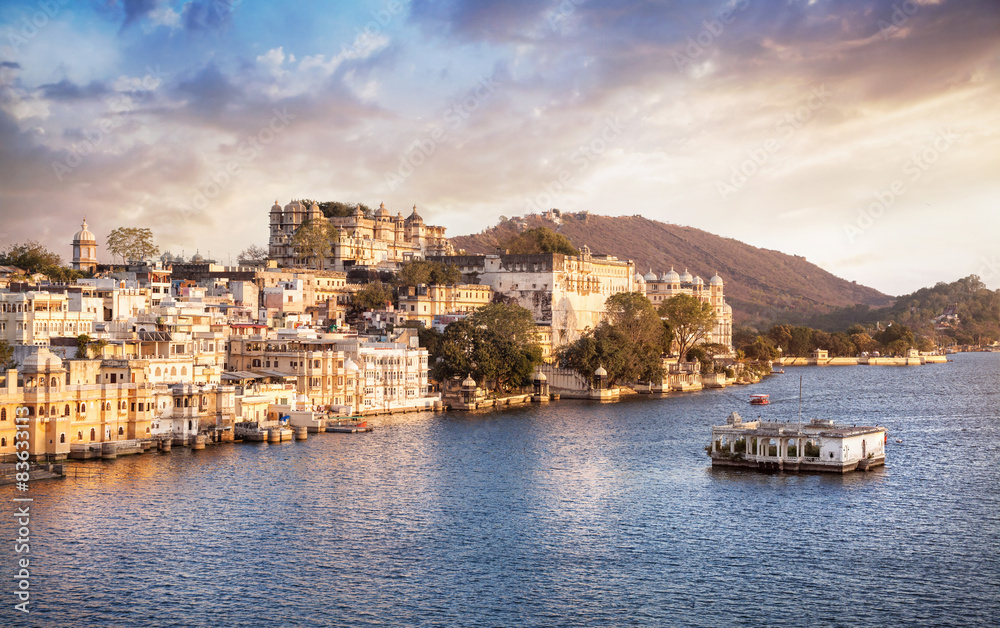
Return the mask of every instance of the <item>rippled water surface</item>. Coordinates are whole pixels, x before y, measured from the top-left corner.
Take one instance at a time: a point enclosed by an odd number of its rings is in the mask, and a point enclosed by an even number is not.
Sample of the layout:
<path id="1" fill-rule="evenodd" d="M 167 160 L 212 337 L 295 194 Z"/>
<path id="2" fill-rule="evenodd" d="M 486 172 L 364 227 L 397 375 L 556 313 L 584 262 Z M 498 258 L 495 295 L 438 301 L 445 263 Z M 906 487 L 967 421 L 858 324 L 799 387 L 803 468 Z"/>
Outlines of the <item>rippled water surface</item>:
<path id="1" fill-rule="evenodd" d="M 71 465 L 89 476 L 32 484 L 32 613 L 14 613 L 13 487 L 0 487 L 3 579 L 0 624 L 47 626 L 463 625 L 518 626 L 638 625 L 778 626 L 994 625 L 1000 613 L 1000 354 L 964 354 L 948 364 L 906 368 L 870 367 L 791 368 L 757 386 L 611 404 L 569 402 L 499 412 L 402 415 L 376 419 L 376 432 L 358 435 L 313 434 L 305 443 L 231 445 Z M 848 424 L 885 424 L 890 430 L 887 468 L 844 476 L 767 474 L 712 469 L 704 450 L 711 428 L 733 410 L 756 415 L 745 402 L 751 391 L 772 395 L 765 418 L 796 420 L 799 375 L 805 382 L 804 418 L 833 418 Z"/>

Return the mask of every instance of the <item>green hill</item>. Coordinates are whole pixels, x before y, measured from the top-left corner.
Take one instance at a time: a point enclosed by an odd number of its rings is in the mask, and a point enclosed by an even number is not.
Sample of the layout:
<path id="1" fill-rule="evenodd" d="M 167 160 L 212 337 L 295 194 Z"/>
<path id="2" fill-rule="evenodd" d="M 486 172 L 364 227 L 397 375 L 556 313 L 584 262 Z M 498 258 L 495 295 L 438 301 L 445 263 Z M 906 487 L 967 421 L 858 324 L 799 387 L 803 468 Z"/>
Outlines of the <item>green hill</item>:
<path id="1" fill-rule="evenodd" d="M 640 216 L 612 217 L 589 214 L 563 214 L 555 221 L 538 215 L 504 222 L 481 233 L 451 238 L 456 250 L 462 249 L 471 254 L 493 253 L 498 246 L 504 247 L 526 229 L 548 227 L 568 238 L 576 248 L 587 244 L 594 254 L 607 254 L 635 261 L 638 272 L 645 273 L 650 269 L 659 274 L 673 267 L 680 273 L 685 269 L 707 280 L 717 272 L 724 279 L 726 296 L 738 322 L 765 326 L 775 321 L 801 322 L 837 309 L 857 305 L 880 307 L 890 305 L 892 298 L 874 289 L 841 279 L 800 257 L 760 248 L 693 228 L 653 221 Z"/>

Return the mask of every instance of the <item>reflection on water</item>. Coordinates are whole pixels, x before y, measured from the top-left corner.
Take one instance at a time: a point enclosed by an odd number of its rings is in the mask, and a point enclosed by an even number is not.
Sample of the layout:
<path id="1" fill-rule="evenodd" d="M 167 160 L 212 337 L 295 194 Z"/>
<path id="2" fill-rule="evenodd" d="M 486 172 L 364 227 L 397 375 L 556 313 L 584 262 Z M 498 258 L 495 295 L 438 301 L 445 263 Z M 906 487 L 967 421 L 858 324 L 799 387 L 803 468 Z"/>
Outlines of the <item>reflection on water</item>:
<path id="1" fill-rule="evenodd" d="M 34 610 L 29 621 L 0 609 L 4 625 L 287 625 L 781 625 L 992 624 L 1000 607 L 1000 500 L 997 496 L 1000 431 L 1000 356 L 959 355 L 952 364 L 921 367 L 791 368 L 753 388 L 776 401 L 762 410 L 764 420 L 796 420 L 800 374 L 804 381 L 803 416 L 889 427 L 888 466 L 871 473 L 844 476 L 760 474 L 743 470 L 712 470 L 704 450 L 710 427 L 736 408 L 749 418 L 759 410 L 744 404 L 749 388 L 609 404 L 570 402 L 499 412 L 403 415 L 378 419 L 374 434 L 313 436 L 305 443 L 235 445 L 78 464 L 94 475 L 32 485 Z M 13 552 L 3 551 L 4 582 L 13 581 Z M 5 539 L 16 536 L 10 516 L 0 518 Z M 7 505 L 15 492 L 3 486 L 0 496 Z"/>

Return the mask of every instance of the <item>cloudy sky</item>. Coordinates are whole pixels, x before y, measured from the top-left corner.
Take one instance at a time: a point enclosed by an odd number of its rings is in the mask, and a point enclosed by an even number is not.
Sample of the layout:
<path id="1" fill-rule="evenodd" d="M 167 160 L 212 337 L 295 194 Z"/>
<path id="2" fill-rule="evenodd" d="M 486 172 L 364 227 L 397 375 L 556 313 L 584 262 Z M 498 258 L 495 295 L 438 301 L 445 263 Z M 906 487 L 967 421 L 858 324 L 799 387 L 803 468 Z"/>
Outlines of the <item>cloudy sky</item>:
<path id="1" fill-rule="evenodd" d="M 117 226 L 150 226 L 161 248 L 191 256 L 196 250 L 225 262 L 250 243 L 266 244 L 268 207 L 297 198 L 366 202 L 406 213 L 416 203 L 426 221 L 447 226 L 451 235 L 474 232 L 507 217 L 548 209 L 646 217 L 695 227 L 806 258 L 843 277 L 897 294 L 976 273 L 1000 289 L 1000 7 L 996 0 L 732 0 L 721 2 L 562 0 L 431 0 L 352 2 L 265 2 L 258 0 L 4 0 L 0 13 L 0 244 L 36 239 L 69 258 L 69 241 L 84 215 L 100 241 Z"/>

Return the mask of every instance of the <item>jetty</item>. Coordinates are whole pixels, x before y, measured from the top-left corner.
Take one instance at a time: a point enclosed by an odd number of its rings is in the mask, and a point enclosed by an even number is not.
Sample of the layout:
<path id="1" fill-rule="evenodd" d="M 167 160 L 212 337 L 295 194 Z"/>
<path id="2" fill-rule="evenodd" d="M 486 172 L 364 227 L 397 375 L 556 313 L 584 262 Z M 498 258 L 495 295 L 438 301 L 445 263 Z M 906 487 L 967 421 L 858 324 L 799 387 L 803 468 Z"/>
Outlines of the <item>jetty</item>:
<path id="1" fill-rule="evenodd" d="M 878 426 L 857 426 L 837 425 L 832 420 L 814 419 L 805 424 L 753 421 L 745 422 L 736 411 L 728 416 L 726 424 L 712 427 L 712 442 L 706 449 L 714 467 L 743 467 L 766 471 L 849 473 L 856 470 L 865 471 L 885 464 L 886 428 Z"/>

